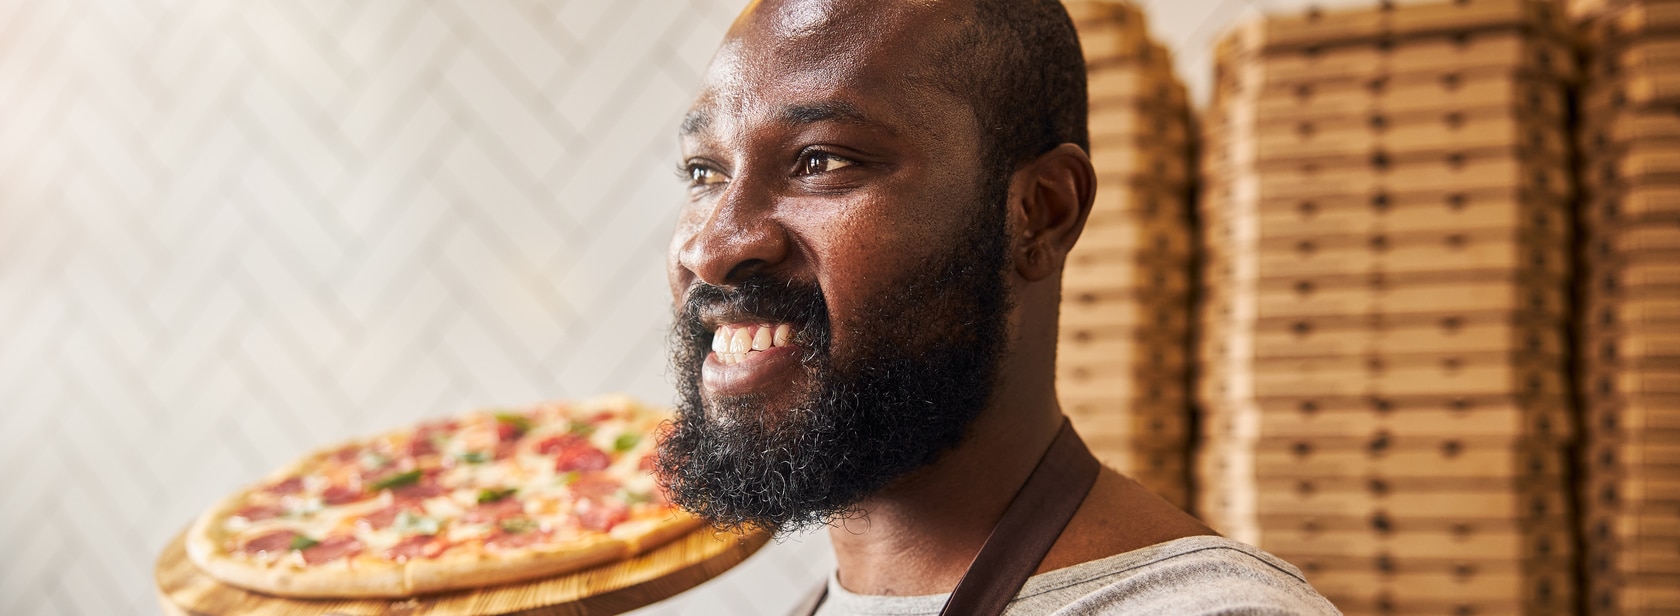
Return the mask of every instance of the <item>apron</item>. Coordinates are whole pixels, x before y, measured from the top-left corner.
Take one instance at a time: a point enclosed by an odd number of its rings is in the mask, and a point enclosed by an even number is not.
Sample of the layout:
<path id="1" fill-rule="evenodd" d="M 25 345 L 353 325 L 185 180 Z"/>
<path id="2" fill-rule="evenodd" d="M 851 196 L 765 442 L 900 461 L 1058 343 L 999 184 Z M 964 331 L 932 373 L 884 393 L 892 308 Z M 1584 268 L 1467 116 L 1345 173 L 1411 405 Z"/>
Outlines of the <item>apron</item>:
<path id="1" fill-rule="evenodd" d="M 941 615 L 998 616 L 1040 564 L 1095 482 L 1101 467 L 1065 418 L 1059 433 L 1024 484 L 1018 491 L 943 607 Z M 792 613 L 798 616 L 813 616 L 826 597 L 826 582 L 798 605 Z"/>

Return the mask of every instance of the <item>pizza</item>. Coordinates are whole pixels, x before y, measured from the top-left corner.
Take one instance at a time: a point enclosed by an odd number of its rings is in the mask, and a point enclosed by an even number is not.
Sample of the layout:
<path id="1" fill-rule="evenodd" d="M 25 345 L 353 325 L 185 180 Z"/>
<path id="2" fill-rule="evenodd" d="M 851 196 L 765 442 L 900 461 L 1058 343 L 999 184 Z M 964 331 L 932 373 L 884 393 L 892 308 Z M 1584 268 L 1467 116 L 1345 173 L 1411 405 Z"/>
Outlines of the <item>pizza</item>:
<path id="1" fill-rule="evenodd" d="M 212 506 L 196 520 L 185 538 L 188 555 L 199 568 L 218 580 L 255 591 L 292 597 L 399 597 L 544 577 L 625 558 L 661 544 L 698 526 L 700 521 L 667 502 L 651 471 L 657 431 L 666 414 L 622 396 L 606 396 L 579 403 L 553 403 L 512 411 L 479 411 L 318 450 Z"/>

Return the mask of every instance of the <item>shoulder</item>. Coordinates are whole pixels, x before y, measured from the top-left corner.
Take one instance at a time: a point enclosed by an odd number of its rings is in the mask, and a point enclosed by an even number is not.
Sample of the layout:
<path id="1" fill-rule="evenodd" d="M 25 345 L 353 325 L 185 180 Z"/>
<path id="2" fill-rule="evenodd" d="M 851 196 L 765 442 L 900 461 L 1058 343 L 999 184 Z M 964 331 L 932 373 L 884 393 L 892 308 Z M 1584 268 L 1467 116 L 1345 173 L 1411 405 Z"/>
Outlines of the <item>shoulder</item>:
<path id="1" fill-rule="evenodd" d="M 1216 536 L 1197 536 L 1178 539 L 1039 575 L 1030 580 L 1010 610 L 1011 614 L 1053 614 L 1064 616 L 1095 614 L 1332 615 L 1340 612 L 1312 588 L 1297 568 L 1255 547 Z"/>

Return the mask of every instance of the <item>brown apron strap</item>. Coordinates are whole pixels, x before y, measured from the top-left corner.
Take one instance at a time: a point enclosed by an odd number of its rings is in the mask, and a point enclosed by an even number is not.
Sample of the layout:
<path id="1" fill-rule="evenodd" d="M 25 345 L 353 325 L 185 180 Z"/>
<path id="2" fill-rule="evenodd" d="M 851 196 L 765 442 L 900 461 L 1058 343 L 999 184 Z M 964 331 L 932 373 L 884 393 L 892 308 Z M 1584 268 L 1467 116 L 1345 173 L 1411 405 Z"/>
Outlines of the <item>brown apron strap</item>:
<path id="1" fill-rule="evenodd" d="M 942 615 L 999 616 L 1040 564 L 1075 513 L 1095 482 L 1101 467 L 1065 418 L 1059 433 L 1011 502 L 941 610 Z M 826 597 L 827 586 L 825 582 L 801 602 L 791 614 L 813 616 Z"/>
<path id="2" fill-rule="evenodd" d="M 1041 563 L 1094 484 L 1101 467 L 1065 418 L 1059 434 L 1008 507 L 941 611 L 941 615 L 1000 615 Z"/>

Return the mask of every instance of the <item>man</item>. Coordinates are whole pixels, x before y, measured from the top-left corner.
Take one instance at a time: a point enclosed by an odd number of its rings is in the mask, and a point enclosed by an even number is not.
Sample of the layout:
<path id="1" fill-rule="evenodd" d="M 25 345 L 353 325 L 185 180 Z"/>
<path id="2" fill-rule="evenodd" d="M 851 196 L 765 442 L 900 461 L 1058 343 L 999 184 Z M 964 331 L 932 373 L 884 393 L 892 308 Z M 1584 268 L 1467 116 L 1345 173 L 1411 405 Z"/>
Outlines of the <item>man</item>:
<path id="1" fill-rule="evenodd" d="M 1061 267 L 1091 208 L 1096 179 L 1087 155 L 1084 67 L 1071 21 L 1055 0 L 765 0 L 749 4 L 714 57 L 696 102 L 681 126 L 682 173 L 690 190 L 669 250 L 669 275 L 678 310 L 672 343 L 681 401 L 677 422 L 662 447 L 658 469 L 676 502 L 720 524 L 789 529 L 828 523 L 839 569 L 814 600 L 819 613 L 937 613 L 946 602 L 1002 592 L 1011 613 L 1335 613 L 1294 568 L 1258 550 L 1219 538 L 1198 522 L 1112 470 L 1091 470 L 1082 484 L 1050 459 L 1091 460 L 1064 425 L 1053 383 Z M 1021 561 L 1019 579 L 983 578 L 997 561 Z M 1066 503 L 1064 515 L 1038 512 L 1040 502 Z M 1042 548 L 1027 549 L 1024 534 L 1043 535 Z"/>

